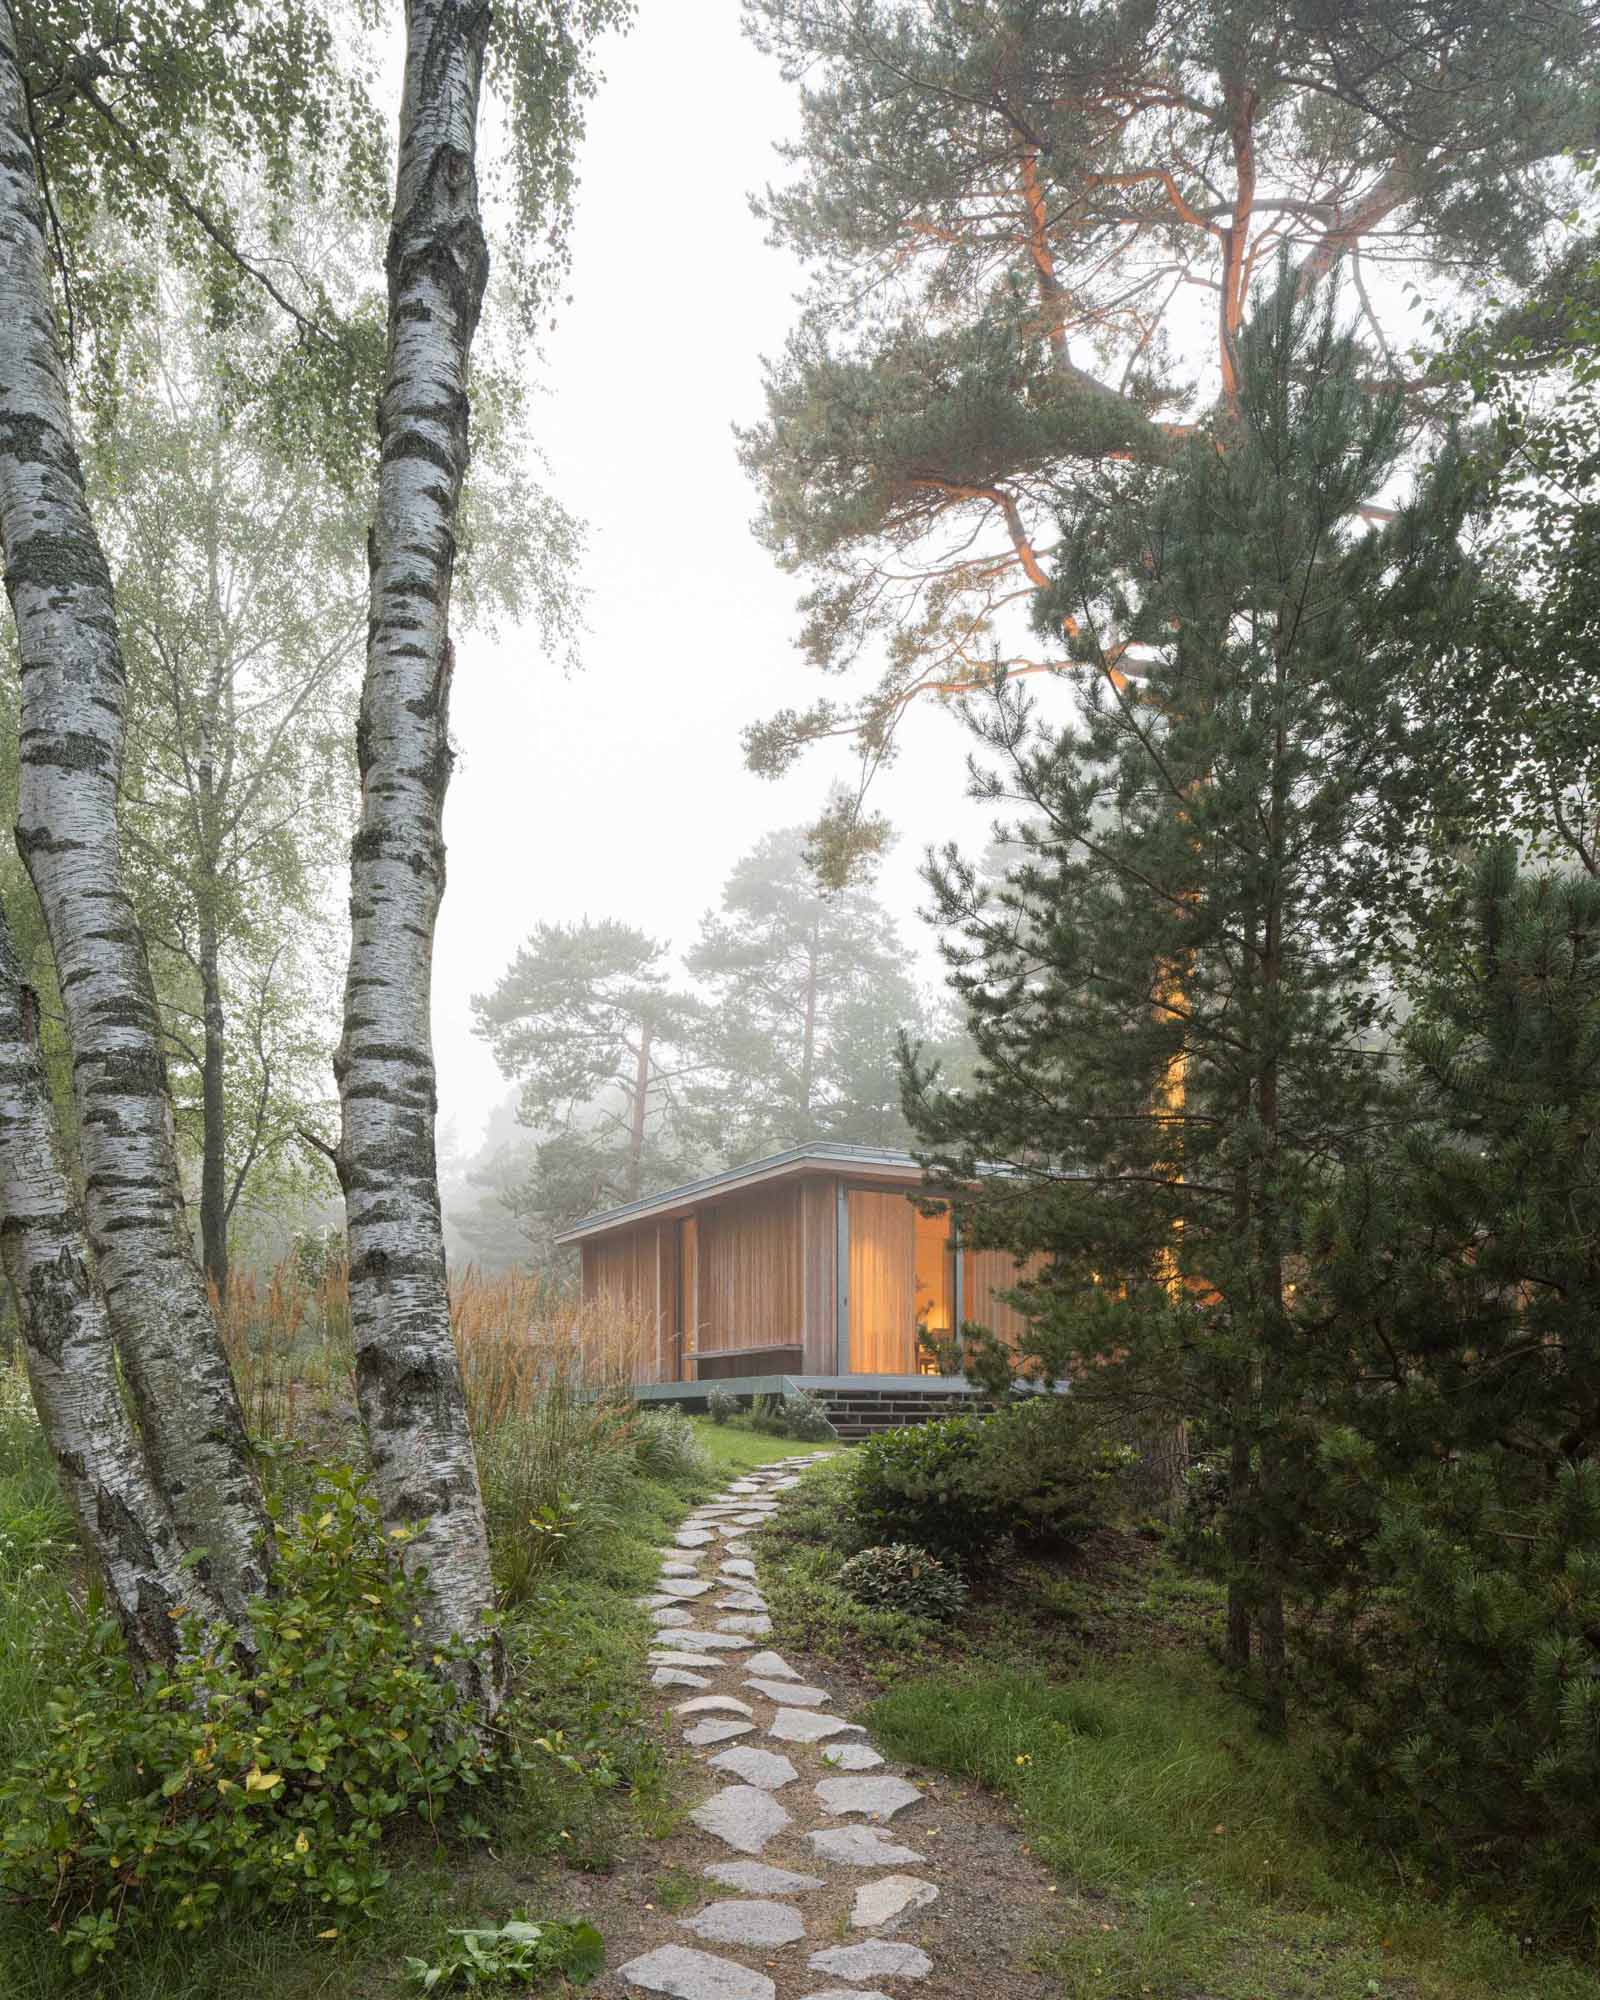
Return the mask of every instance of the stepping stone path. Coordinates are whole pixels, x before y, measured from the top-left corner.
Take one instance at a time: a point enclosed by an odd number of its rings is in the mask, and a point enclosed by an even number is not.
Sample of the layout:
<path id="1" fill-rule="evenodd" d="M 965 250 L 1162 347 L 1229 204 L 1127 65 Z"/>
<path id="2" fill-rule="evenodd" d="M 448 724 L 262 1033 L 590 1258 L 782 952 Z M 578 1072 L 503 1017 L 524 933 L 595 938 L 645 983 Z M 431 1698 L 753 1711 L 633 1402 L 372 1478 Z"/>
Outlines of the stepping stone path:
<path id="1" fill-rule="evenodd" d="M 886 1770 L 861 1727 L 833 1714 L 829 1690 L 808 1684 L 779 1651 L 751 1649 L 772 1631 L 755 1561 L 742 1533 L 767 1521 L 819 1453 L 750 1474 L 690 1516 L 665 1553 L 652 1611 L 650 1663 L 656 1686 L 705 1690 L 672 1702 L 672 1719 L 716 1786 L 689 1816 L 724 1854 L 704 1866 L 705 1901 L 687 1915 L 658 1914 L 659 1942 L 610 1974 L 602 1991 L 675 2000 L 901 2000 L 935 1969 L 929 1953 L 899 1933 L 939 1899 L 939 1883 L 903 1870 L 928 1859 L 901 1835 L 901 1814 L 914 1841 L 920 1789 Z"/>

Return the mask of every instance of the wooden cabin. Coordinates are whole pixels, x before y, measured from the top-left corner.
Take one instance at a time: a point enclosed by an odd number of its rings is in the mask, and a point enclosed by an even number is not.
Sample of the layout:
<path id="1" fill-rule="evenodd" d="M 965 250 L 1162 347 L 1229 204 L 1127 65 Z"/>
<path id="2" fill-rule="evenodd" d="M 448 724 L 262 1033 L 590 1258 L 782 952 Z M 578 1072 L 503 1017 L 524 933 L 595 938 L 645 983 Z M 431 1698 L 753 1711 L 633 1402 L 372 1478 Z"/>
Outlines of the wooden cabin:
<path id="1" fill-rule="evenodd" d="M 911 1199 L 922 1188 L 921 1170 L 908 1154 L 818 1142 L 590 1216 L 558 1239 L 580 1247 L 584 1302 L 610 1298 L 653 1328 L 654 1346 L 639 1372 L 638 1391 L 648 1400 L 703 1401 L 712 1383 L 737 1396 L 810 1389 L 848 1419 L 861 1410 L 895 1421 L 949 1407 L 971 1394 L 964 1377 L 941 1377 L 920 1344 L 919 1328 L 938 1338 L 971 1319 L 1012 1340 L 1023 1330 L 1020 1316 L 996 1295 L 1018 1282 L 1019 1265 L 1008 1252 L 963 1250 L 953 1239 L 949 1213 L 922 1214 Z"/>

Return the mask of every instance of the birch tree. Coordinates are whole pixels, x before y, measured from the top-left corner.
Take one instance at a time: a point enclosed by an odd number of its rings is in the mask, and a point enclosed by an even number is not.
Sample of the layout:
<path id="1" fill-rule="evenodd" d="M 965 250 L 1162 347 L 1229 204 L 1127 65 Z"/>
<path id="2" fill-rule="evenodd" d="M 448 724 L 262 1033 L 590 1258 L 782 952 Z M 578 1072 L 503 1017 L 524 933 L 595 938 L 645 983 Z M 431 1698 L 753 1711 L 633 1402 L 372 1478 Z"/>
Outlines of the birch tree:
<path id="1" fill-rule="evenodd" d="M 371 587 L 367 664 L 357 737 L 363 806 L 352 850 L 352 938 L 342 1037 L 335 1064 L 343 1113 L 336 1161 L 346 1200 L 358 1395 L 385 1521 L 428 1523 L 407 1554 L 428 1568 L 433 1621 L 439 1634 L 474 1632 L 492 1601 L 487 1537 L 449 1311 L 434 1134 L 437 1105 L 430 1022 L 431 946 L 444 883 L 443 804 L 450 771 L 451 589 L 469 439 L 469 360 L 489 270 L 477 171 L 478 114 L 490 44 L 490 10 L 475 0 L 409 0 L 396 188 L 388 250 L 388 355 L 378 411 L 379 495 L 369 543 Z M 507 9 L 510 38 L 495 59 L 523 119 L 537 119 L 517 155 L 518 193 L 538 211 L 551 185 L 570 187 L 570 119 L 590 83 L 580 37 L 626 15 L 613 0 L 574 0 L 572 5 Z"/>
<path id="2" fill-rule="evenodd" d="M 234 1388 L 189 1236 L 175 1154 L 160 1025 L 146 953 L 125 885 L 116 815 L 126 719 L 126 682 L 108 568 L 86 501 L 51 293 L 47 224 L 13 12 L 0 7 L 0 535 L 21 663 L 18 841 L 48 928 L 73 1050 L 88 1241 L 156 1485 L 222 1605 L 237 1620 L 267 1582 L 268 1526 Z M 31 1124 L 7 1131 L 3 1170 L 7 1221 L 26 1235 L 39 1153 L 26 1143 Z M 46 1252 L 49 1237 L 17 1251 L 19 1270 Z M 43 1073 L 27 1072 L 18 1085 L 32 1105 Z M 49 1208 L 60 1242 L 69 1210 Z M 71 1448 L 56 1435 L 57 1458 Z"/>
<path id="3" fill-rule="evenodd" d="M 74 1266 L 95 1273 L 133 1401 L 154 1497 L 122 1482 L 148 1533 L 150 1589 L 162 1590 L 162 1504 L 217 1606 L 237 1622 L 268 1579 L 268 1527 L 182 1203 L 159 1018 L 145 945 L 128 892 L 116 815 L 127 719 L 127 685 L 108 565 L 85 496 L 59 335 L 89 326 L 98 363 L 113 369 L 130 293 L 105 246 L 175 227 L 224 314 L 246 286 L 261 288 L 296 332 L 282 375 L 312 448 L 361 400 L 360 354 L 321 286 L 286 287 L 270 229 L 262 247 L 242 224 L 219 163 L 251 165 L 269 191 L 341 189 L 367 206 L 385 151 L 342 35 L 313 7 L 151 5 L 132 18 L 61 0 L 21 15 L 0 3 L 0 526 L 21 664 L 18 841 L 45 916 L 67 1018 L 86 1188 L 86 1239 Z M 443 871 L 438 819 L 448 767 L 449 603 L 467 440 L 467 363 L 488 267 L 474 163 L 485 60 L 512 113 L 506 240 L 517 298 L 530 328 L 561 266 L 593 36 L 628 16 L 625 0 L 558 0 L 500 10 L 492 43 L 486 7 L 419 0 L 406 10 L 407 48 L 388 273 L 388 354 L 379 414 L 379 504 L 370 539 L 372 624 L 357 746 L 365 803 L 353 857 L 354 936 L 339 1071 L 344 1109 L 338 1161 L 349 1204 L 362 1408 L 386 1520 L 433 1523 L 408 1551 L 430 1574 L 430 1635 L 477 1632 L 491 1601 L 483 1522 L 445 1304 L 433 1146 L 427 962 Z M 16 1271 L 72 1242 L 69 1208 L 28 1200 L 39 1153 L 20 1114 L 0 1129 L 0 1173 Z M 38 1067 L 13 1064 L 16 1102 L 44 1111 Z M 85 1489 L 110 1489 L 119 1441 L 108 1431 Z M 83 1426 L 52 1434 L 59 1455 L 96 1438 Z M 470 1689 L 493 1703 L 493 1672 Z"/>
<path id="4" fill-rule="evenodd" d="M 91 461 L 103 507 L 128 657 L 130 746 L 122 800 L 132 891 L 151 953 L 185 1150 L 198 1156 L 202 1268 L 220 1298 L 228 1294 L 230 1230 L 252 1180 L 286 1159 L 303 1179 L 306 1151 L 297 1128 L 318 1125 L 318 1099 L 324 1099 L 333 992 L 319 993 L 317 969 L 340 949 L 327 907 L 335 856 L 347 837 L 354 801 L 354 672 L 366 615 L 359 580 L 360 507 L 314 463 L 286 461 L 265 433 L 261 410 L 228 408 L 216 350 L 194 330 L 203 308 L 192 284 L 160 275 L 158 336 L 147 387 L 123 387 Z"/>
<path id="5" fill-rule="evenodd" d="M 0 1230 L 0 1254 L 15 1298 L 30 1386 L 85 1549 L 96 1562 L 135 1654 L 148 1660 L 171 1655 L 179 1610 L 221 1616 L 205 1585 L 181 1566 L 185 1549 L 176 1519 L 154 1480 L 123 1395 L 106 1305 L 87 1259 L 85 1231 L 58 1155 L 51 1099 L 39 1050 L 37 997 L 25 981 L 9 928 L 0 917 L 0 1171 L 5 1175 L 6 1215 Z"/>

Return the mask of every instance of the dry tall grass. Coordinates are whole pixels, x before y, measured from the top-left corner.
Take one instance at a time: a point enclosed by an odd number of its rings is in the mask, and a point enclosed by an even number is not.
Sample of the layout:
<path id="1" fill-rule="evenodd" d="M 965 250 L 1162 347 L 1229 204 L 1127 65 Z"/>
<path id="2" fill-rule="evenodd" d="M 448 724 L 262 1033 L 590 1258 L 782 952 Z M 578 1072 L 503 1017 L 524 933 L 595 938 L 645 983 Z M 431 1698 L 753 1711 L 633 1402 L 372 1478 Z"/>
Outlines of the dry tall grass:
<path id="1" fill-rule="evenodd" d="M 654 1337 L 641 1316 L 613 1298 L 581 1305 L 570 1289 L 533 1270 L 487 1275 L 471 1266 L 452 1281 L 449 1307 L 474 1433 L 480 1440 L 511 1421 L 526 1420 L 551 1393 L 579 1402 L 624 1401 Z M 238 1271 L 218 1315 L 251 1434 L 271 1439 L 304 1439 L 354 1415 L 354 1384 L 347 1267 L 338 1257 L 303 1259 L 290 1255 L 269 1272 Z"/>
<path id="2" fill-rule="evenodd" d="M 654 1334 L 639 1314 L 611 1297 L 581 1305 L 569 1290 L 555 1285 L 538 1272 L 508 1272 L 489 1278 L 470 1268 L 451 1287 L 451 1319 L 475 1435 L 482 1435 L 513 1418 L 527 1415 L 552 1390 L 600 1400 L 626 1398 Z"/>
<path id="3" fill-rule="evenodd" d="M 355 1398 L 347 1267 L 341 1259 L 303 1259 L 290 1254 L 269 1272 L 235 1271 L 225 1304 L 213 1299 L 250 1435 L 271 1440 L 305 1441 L 353 1419 Z"/>

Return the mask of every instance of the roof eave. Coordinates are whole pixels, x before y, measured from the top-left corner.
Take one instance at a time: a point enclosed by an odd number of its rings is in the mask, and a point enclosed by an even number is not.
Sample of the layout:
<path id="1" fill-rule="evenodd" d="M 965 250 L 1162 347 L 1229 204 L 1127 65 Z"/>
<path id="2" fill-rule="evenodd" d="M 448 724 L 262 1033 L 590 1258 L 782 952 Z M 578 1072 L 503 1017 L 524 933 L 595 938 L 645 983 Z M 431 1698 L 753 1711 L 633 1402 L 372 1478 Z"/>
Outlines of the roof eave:
<path id="1" fill-rule="evenodd" d="M 855 1172 L 921 1182 L 923 1171 L 911 1155 L 886 1149 L 860 1148 L 821 1142 L 791 1149 L 739 1168 L 732 1168 L 590 1216 L 557 1235 L 556 1244 L 567 1245 L 644 1222 L 688 1212 L 706 1200 L 808 1172 Z"/>

